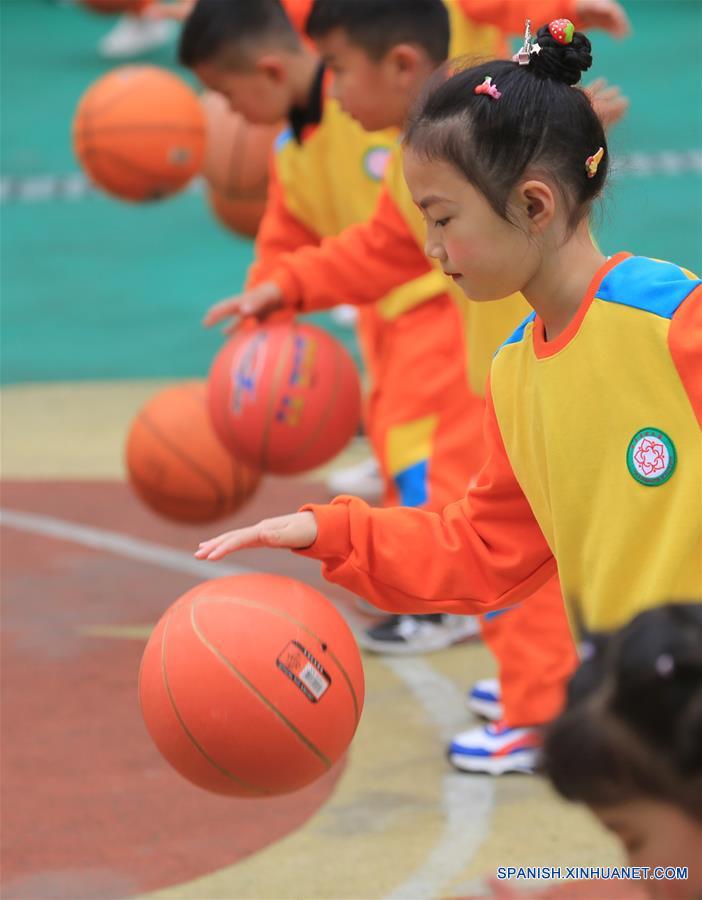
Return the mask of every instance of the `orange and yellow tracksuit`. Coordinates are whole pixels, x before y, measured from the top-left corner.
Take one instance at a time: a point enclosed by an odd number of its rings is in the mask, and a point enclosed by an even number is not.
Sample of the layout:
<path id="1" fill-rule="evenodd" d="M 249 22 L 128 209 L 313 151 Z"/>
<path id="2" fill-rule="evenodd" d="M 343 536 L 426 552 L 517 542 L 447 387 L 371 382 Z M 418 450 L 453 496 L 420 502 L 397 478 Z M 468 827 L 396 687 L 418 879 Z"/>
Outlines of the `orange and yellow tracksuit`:
<path id="1" fill-rule="evenodd" d="M 440 514 L 410 509 L 372 510 L 356 498 L 340 498 L 327 506 L 311 506 L 318 523 L 318 540 L 303 554 L 322 560 L 325 576 L 390 611 L 474 613 L 505 607 L 527 598 L 558 570 L 576 630 L 598 631 L 619 628 L 640 612 L 667 601 L 702 600 L 702 280 L 672 263 L 621 253 L 608 260 L 593 279 L 576 316 L 556 340 L 546 341 L 542 321 L 532 313 L 500 349 L 492 363 L 485 421 L 488 456 L 476 484 Z"/>
<path id="2" fill-rule="evenodd" d="M 278 143 L 271 172 L 269 203 L 257 240 L 257 262 L 251 272 L 249 286 L 263 280 L 277 280 L 290 307 L 311 311 L 346 302 L 360 305 L 359 337 L 371 383 L 367 414 L 369 438 L 388 478 L 385 502 L 438 510 L 456 498 L 483 463 L 482 397 L 489 358 L 525 311 L 521 297 L 492 307 L 488 314 L 471 306 L 461 292 L 422 253 L 423 225 L 402 178 L 396 134 L 368 135 L 341 113 L 336 103 L 327 99 L 317 125 L 313 119 L 296 134 L 284 133 Z M 522 607 L 483 623 L 483 636 L 499 660 L 505 721 L 512 726 L 542 723 L 552 717 L 562 705 L 565 681 L 577 663 L 555 578 L 540 590 L 537 601 L 543 608 L 538 621 Z M 451 56 L 495 57 L 505 51 L 504 32 L 522 32 L 527 10 L 545 20 L 564 14 L 564 4 L 541 0 L 538 4 L 459 1 L 448 5 L 452 30 Z M 350 230 L 321 251 L 315 245 L 349 225 L 369 218 L 375 201 L 377 205 L 371 222 Z M 388 151 L 393 155 L 384 187 L 376 180 Z M 303 22 L 306 0 L 294 4 L 296 21 Z M 321 254 L 334 262 L 329 270 L 317 268 Z M 366 177 L 377 176 L 371 191 Z"/>

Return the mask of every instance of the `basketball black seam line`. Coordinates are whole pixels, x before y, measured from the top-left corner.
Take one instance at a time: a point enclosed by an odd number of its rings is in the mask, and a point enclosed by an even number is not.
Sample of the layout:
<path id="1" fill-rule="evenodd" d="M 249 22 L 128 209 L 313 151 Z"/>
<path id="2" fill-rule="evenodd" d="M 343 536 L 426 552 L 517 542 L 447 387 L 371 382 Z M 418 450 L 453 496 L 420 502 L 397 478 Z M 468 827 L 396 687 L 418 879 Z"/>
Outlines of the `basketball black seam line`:
<path id="1" fill-rule="evenodd" d="M 236 667 L 232 661 L 201 632 L 195 614 L 196 608 L 200 603 L 209 598 L 201 598 L 193 601 L 191 608 L 191 623 L 195 633 L 204 645 L 221 660 L 224 665 L 264 704 L 302 743 L 328 770 L 333 765 L 332 761 L 280 710 Z"/>
<path id="2" fill-rule="evenodd" d="M 276 401 L 276 394 L 283 376 L 283 371 L 286 360 L 285 353 L 289 354 L 291 346 L 298 331 L 294 323 L 286 337 L 278 359 L 276 361 L 266 412 L 264 419 L 264 433 L 262 437 L 261 456 L 261 468 L 265 470 L 268 451 L 268 442 L 270 439 L 270 431 L 272 427 L 271 419 L 271 415 L 274 411 L 274 405 Z"/>
<path id="3" fill-rule="evenodd" d="M 203 599 L 212 600 L 216 602 L 235 603 L 252 606 L 273 613 L 290 622 L 304 631 L 320 644 L 324 643 L 321 638 L 304 623 L 283 610 L 265 604 L 259 601 L 255 601 L 244 598 L 236 598 L 209 594 Z M 340 671 L 349 690 L 354 708 L 356 726 L 360 720 L 360 712 L 357 695 L 351 679 L 342 663 L 331 650 L 326 650 Z"/>
<path id="4" fill-rule="evenodd" d="M 237 784 L 242 786 L 255 796 L 270 796 L 270 792 L 249 783 L 233 774 L 223 767 L 203 748 L 190 731 L 185 723 L 175 702 L 168 679 L 166 663 L 166 637 L 172 613 L 167 618 L 162 636 L 161 649 L 161 670 L 162 680 L 172 709 L 184 733 L 193 746 L 217 771 Z"/>
<path id="5" fill-rule="evenodd" d="M 211 519 L 214 520 L 224 514 L 228 513 L 229 509 L 219 512 L 220 506 L 212 499 L 208 501 L 200 500 L 181 494 L 177 494 L 165 491 L 160 491 L 153 487 L 147 479 L 129 472 L 129 480 L 133 485 L 138 494 L 142 491 L 144 495 L 152 495 L 156 498 L 160 498 L 167 502 L 171 502 L 191 506 L 193 510 L 200 509 L 204 510 L 208 509 L 212 510 L 212 514 Z"/>
<path id="6" fill-rule="evenodd" d="M 111 134 L 127 134 L 147 132 L 165 133 L 170 134 L 174 132 L 180 134 L 204 134 L 204 128 L 201 126 L 185 126 L 169 123 L 161 123 L 153 125 L 123 125 L 111 127 L 105 127 L 95 126 L 88 128 L 76 129 L 76 135 L 88 138 L 98 135 Z"/>
<path id="7" fill-rule="evenodd" d="M 153 436 L 157 438 L 182 461 L 214 489 L 215 496 L 226 503 L 226 491 L 213 476 L 200 466 L 198 462 L 188 455 L 172 442 L 149 417 L 146 411 L 142 411 L 138 418 L 152 434 Z"/>
<path id="8" fill-rule="evenodd" d="M 102 105 L 91 111 L 92 116 L 94 117 L 98 114 L 110 108 L 121 99 L 122 99 L 134 90 L 140 87 L 140 78 L 133 78 L 128 85 L 125 85 L 124 90 L 114 94 L 108 99 L 104 101 Z M 95 82 L 92 86 L 87 88 L 88 94 L 95 85 Z"/>
<path id="9" fill-rule="evenodd" d="M 86 156 L 96 156 L 116 163 L 131 172 L 150 179 L 156 179 L 161 178 L 164 184 L 174 185 L 177 179 L 179 183 L 178 186 L 182 186 L 196 174 L 196 172 L 187 173 L 184 171 L 180 174 L 187 177 L 185 181 L 181 181 L 179 176 L 175 178 L 169 175 L 165 175 L 161 172 L 156 172 L 138 165 L 122 155 L 108 149 L 93 147 L 87 148 Z"/>
<path id="10" fill-rule="evenodd" d="M 297 450 L 280 462 L 291 462 L 299 458 L 319 436 L 330 417 L 336 405 L 336 400 L 340 392 L 341 374 L 341 352 L 338 350 L 334 357 L 335 361 L 335 371 L 334 386 L 325 409 L 325 413 L 307 438 Z"/>

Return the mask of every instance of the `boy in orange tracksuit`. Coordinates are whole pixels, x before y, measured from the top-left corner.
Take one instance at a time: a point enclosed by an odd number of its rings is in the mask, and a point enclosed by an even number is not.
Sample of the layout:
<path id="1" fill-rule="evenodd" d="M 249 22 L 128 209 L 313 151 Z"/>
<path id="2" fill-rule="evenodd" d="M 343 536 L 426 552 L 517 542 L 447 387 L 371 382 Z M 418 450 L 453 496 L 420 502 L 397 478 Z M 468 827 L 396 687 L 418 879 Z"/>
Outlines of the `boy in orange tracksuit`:
<path id="1" fill-rule="evenodd" d="M 563 681 L 574 663 L 574 657 L 555 583 L 541 593 L 539 601 L 543 603 L 543 615 L 534 618 L 535 606 L 531 602 L 531 615 L 522 622 L 519 611 L 486 624 L 486 637 L 491 638 L 503 665 L 504 701 L 508 716 L 512 712 L 511 725 L 516 726 L 541 723 L 553 715 L 561 704 Z M 448 354 L 451 341 L 447 341 L 444 354 L 428 354 L 426 348 L 427 338 L 436 327 L 436 309 L 425 303 L 420 309 L 425 314 L 420 320 L 417 309 L 410 316 L 415 317 L 414 340 L 408 340 L 408 325 L 404 324 L 405 333 L 400 332 L 396 345 L 387 358 L 397 365 L 404 391 L 400 396 L 415 404 L 418 390 L 429 387 L 434 396 L 438 388 L 436 379 L 447 366 L 436 366 L 437 358 L 450 362 Z M 441 474 L 445 475 L 446 494 L 434 488 L 433 497 L 438 505 L 444 505 L 482 460 L 482 448 L 476 431 L 470 442 L 453 426 L 449 418 L 443 434 L 436 428 L 434 435 L 435 446 L 440 446 L 440 439 L 451 442 L 457 466 L 452 472 L 446 465 L 441 466 Z M 410 233 L 408 252 L 399 259 L 384 260 L 393 271 L 393 282 L 387 289 L 394 288 L 409 272 L 418 277 L 421 271 L 429 273 L 414 238 Z M 494 644 L 504 629 L 502 621 L 514 616 L 514 624 L 510 631 L 519 636 L 520 652 L 511 655 Z M 410 488 L 425 479 L 426 460 L 411 460 L 401 473 L 406 479 L 405 486 Z M 526 757 L 535 734 L 529 729 L 509 728 L 505 740 L 522 740 Z M 526 666 L 534 674 L 538 688 L 523 677 L 508 678 L 504 660 L 511 661 L 517 671 Z M 319 293 L 323 295 L 319 307 L 330 305 L 329 298 L 335 298 L 337 281 L 327 280 Z M 494 769 L 483 763 L 483 770 L 498 771 L 503 763 L 514 764 L 520 757 L 496 759 Z M 372 287 L 363 299 L 369 302 L 382 292 L 371 278 Z M 478 448 L 479 452 L 472 464 L 468 457 L 469 448 Z M 465 314 L 466 302 L 459 296 L 461 315 Z M 418 377 L 408 385 L 408 379 L 413 372 L 413 363 L 407 360 L 414 360 L 414 372 Z M 505 323 L 496 329 L 497 335 L 509 329 Z M 398 412 L 396 403 L 388 409 L 390 414 Z M 423 435 L 419 434 L 419 441 L 415 438 L 414 445 L 421 444 Z M 421 422 L 422 426 L 432 428 L 432 422 Z M 456 317 L 453 326 L 460 328 L 460 320 Z M 402 321 L 406 324 L 411 318 L 406 313 Z M 408 231 L 400 216 L 400 227 Z M 480 377 L 475 375 L 474 382 L 480 385 Z M 375 127 L 388 123 L 378 120 Z M 390 201 L 391 209 L 400 205 Z M 399 219 L 395 210 L 394 219 Z"/>
<path id="2" fill-rule="evenodd" d="M 317 246 L 321 240 L 371 216 L 381 187 L 384 166 L 397 138 L 396 132 L 368 132 L 346 115 L 328 94 L 328 75 L 316 56 L 300 43 L 277 2 L 223 4 L 217 0 L 201 0 L 185 24 L 179 56 L 205 84 L 228 97 L 233 107 L 254 123 L 278 121 L 287 114 L 290 124 L 276 140 L 270 172 L 267 206 L 256 241 L 256 259 L 249 273 L 249 287 L 266 278 L 284 256 L 303 245 Z M 397 283 L 385 296 L 380 290 L 362 313 L 359 332 L 372 384 L 366 416 L 368 434 L 379 458 L 391 467 L 385 501 L 441 509 L 480 459 L 480 400 L 469 389 L 466 381 L 461 313 L 446 292 L 443 278 L 420 259 L 417 266 L 401 270 Z M 422 649 L 438 649 L 476 634 L 479 626 L 473 618 L 436 615 L 422 621 Z M 435 4 L 444 28 L 425 30 L 427 73 L 446 55 L 448 28 L 444 6 Z M 405 391 L 407 370 L 414 371 L 420 389 Z M 328 306 L 345 300 L 336 284 Z"/>

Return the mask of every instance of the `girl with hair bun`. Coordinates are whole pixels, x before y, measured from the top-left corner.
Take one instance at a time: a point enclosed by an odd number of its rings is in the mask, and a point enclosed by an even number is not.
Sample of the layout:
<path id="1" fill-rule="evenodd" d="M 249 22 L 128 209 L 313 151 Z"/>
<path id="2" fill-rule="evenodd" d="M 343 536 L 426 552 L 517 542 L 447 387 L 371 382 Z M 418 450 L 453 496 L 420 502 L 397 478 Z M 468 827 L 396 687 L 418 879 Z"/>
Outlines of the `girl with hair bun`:
<path id="1" fill-rule="evenodd" d="M 436 513 L 414 508 L 374 509 L 348 496 L 221 535 L 200 545 L 196 557 L 216 560 L 241 547 L 291 547 L 323 562 L 324 576 L 392 612 L 480 614 L 527 600 L 557 569 L 565 597 L 580 597 L 583 625 L 589 631 L 610 631 L 669 598 L 702 597 L 702 281 L 679 265 L 620 252 L 606 259 L 591 239 L 588 222 L 593 202 L 604 191 L 609 163 L 605 133 L 586 95 L 575 85 L 592 61 L 590 41 L 566 20 L 558 20 L 529 35 L 513 61 L 494 60 L 443 78 L 422 97 L 404 137 L 406 181 L 427 222 L 426 250 L 476 303 L 491 302 L 520 290 L 534 310 L 492 359 L 485 420 L 487 462 L 465 496 Z"/>
<path id="2" fill-rule="evenodd" d="M 677 882 L 652 879 L 644 882 L 654 896 L 692 898 L 702 897 L 702 732 L 702 604 L 677 603 L 642 612 L 617 633 L 587 638 L 583 662 L 570 683 L 567 708 L 547 731 L 543 754 L 543 770 L 558 792 L 566 799 L 588 805 L 601 822 L 621 839 L 631 865 L 652 867 L 688 866 L 688 879 Z"/>

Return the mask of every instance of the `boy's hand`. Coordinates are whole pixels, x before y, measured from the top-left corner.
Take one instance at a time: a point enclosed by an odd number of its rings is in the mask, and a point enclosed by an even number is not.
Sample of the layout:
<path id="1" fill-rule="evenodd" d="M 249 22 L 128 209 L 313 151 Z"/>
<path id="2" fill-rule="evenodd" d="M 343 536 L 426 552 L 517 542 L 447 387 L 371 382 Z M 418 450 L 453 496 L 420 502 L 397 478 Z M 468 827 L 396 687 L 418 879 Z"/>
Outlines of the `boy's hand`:
<path id="1" fill-rule="evenodd" d="M 631 30 L 629 20 L 623 7 L 615 0 L 576 0 L 575 10 L 582 30 L 588 30 L 594 28 L 601 29 L 618 38 L 623 38 L 629 35 Z"/>
<path id="2" fill-rule="evenodd" d="M 173 0 L 173 2 L 152 2 L 140 13 L 143 18 L 155 20 L 164 20 L 168 19 L 178 21 L 184 21 L 190 14 L 195 5 L 196 0 Z"/>
<path id="3" fill-rule="evenodd" d="M 216 561 L 233 552 L 246 548 L 267 547 L 297 549 L 303 549 L 312 545 L 317 538 L 317 524 L 313 512 L 303 512 L 264 520 L 253 526 L 224 533 L 212 539 L 202 542 L 194 555 L 200 559 Z"/>
<path id="4" fill-rule="evenodd" d="M 264 282 L 256 287 L 239 295 L 218 302 L 209 309 L 203 320 L 203 324 L 208 327 L 215 325 L 230 317 L 237 317 L 235 321 L 222 330 L 229 334 L 236 329 L 240 319 L 251 316 L 261 320 L 283 307 L 283 300 L 281 292 L 277 285 L 272 282 Z"/>
<path id="5" fill-rule="evenodd" d="M 629 106 L 629 99 L 622 94 L 618 86 L 610 86 L 605 79 L 599 78 L 584 88 L 596 113 L 606 130 L 618 122 L 624 115 Z"/>

